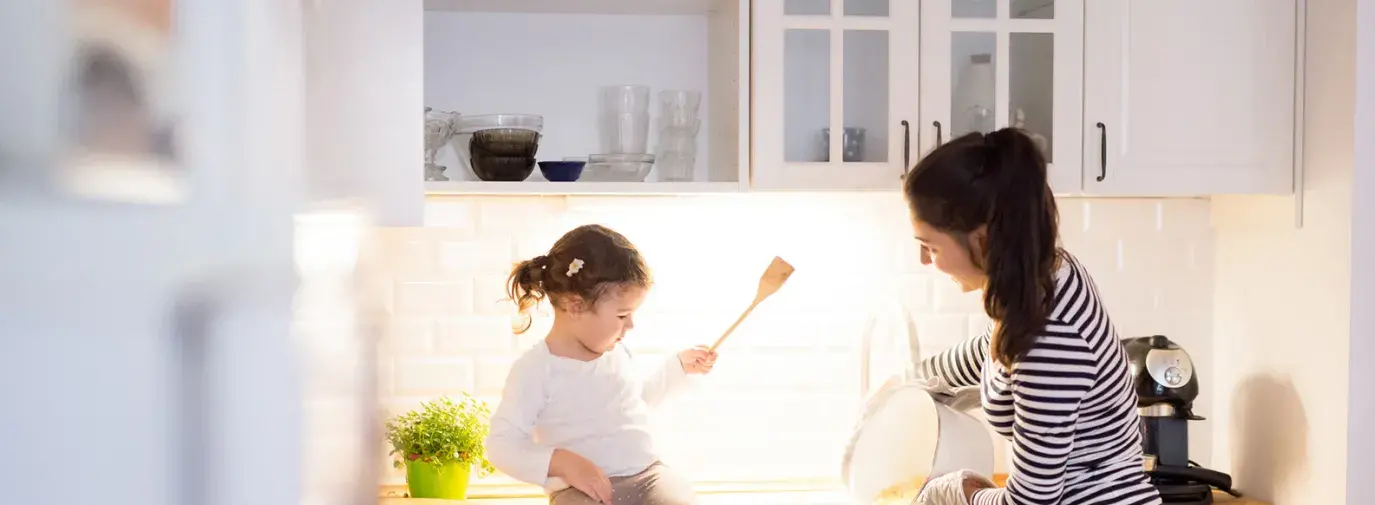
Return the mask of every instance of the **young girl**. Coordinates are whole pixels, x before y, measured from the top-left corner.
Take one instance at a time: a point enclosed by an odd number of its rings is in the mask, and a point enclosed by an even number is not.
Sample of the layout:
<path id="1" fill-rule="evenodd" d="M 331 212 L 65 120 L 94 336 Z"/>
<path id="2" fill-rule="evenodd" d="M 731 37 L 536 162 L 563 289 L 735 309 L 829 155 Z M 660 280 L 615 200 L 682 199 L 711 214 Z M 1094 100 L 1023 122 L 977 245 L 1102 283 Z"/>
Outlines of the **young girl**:
<path id="1" fill-rule="evenodd" d="M 716 354 L 700 347 L 679 352 L 646 379 L 636 376 L 629 351 L 619 343 L 634 326 L 633 316 L 652 283 L 650 272 L 636 248 L 623 235 L 599 225 L 586 225 L 571 230 L 558 240 L 547 254 L 519 263 L 509 277 L 508 293 L 524 314 L 547 297 L 556 313 L 549 335 L 513 362 L 486 444 L 486 454 L 495 467 L 516 479 L 545 487 L 553 505 L 688 505 L 696 499 L 687 481 L 660 462 L 652 444 L 648 423 L 649 410 L 686 383 L 688 374 L 706 374 L 714 365 Z"/>

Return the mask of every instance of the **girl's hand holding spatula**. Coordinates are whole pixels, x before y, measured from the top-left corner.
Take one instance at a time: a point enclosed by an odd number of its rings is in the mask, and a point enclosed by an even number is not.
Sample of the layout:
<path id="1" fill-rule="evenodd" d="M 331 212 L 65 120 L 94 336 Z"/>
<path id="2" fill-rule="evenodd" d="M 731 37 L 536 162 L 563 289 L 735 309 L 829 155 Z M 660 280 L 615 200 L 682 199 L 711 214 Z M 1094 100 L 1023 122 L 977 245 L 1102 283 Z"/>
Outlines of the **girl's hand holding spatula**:
<path id="1" fill-rule="evenodd" d="M 716 360 L 717 352 L 713 351 L 707 346 L 699 346 L 679 352 L 678 357 L 684 372 L 690 375 L 695 374 L 707 374 L 712 368 Z"/>

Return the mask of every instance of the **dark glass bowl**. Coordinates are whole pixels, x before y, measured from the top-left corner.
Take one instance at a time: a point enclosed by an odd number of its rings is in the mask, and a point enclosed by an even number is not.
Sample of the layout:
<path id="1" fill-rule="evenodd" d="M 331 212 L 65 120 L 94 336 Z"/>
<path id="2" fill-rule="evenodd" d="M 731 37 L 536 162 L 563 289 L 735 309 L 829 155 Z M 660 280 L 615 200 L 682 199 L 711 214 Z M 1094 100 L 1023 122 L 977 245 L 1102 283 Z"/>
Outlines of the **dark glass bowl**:
<path id="1" fill-rule="evenodd" d="M 479 154 L 492 156 L 509 157 L 534 157 L 537 151 L 541 134 L 533 130 L 517 128 L 495 128 L 475 131 L 470 141 L 470 152 L 475 156 Z"/>
<path id="2" fill-rule="evenodd" d="M 473 171 L 478 178 L 483 181 L 502 181 L 517 182 L 526 180 L 533 172 L 536 165 L 536 159 L 532 157 L 479 155 L 475 151 L 470 159 Z"/>

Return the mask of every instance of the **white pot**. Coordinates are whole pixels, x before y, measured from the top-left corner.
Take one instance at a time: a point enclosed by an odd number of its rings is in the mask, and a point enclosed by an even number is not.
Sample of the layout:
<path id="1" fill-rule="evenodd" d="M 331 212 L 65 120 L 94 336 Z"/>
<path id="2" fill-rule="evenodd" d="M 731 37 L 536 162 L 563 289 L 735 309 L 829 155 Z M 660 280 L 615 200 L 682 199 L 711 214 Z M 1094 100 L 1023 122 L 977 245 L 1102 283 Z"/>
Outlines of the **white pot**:
<path id="1" fill-rule="evenodd" d="M 885 490 L 920 477 L 929 477 L 967 468 L 990 478 L 994 469 L 994 452 L 993 441 L 981 420 L 940 403 L 922 386 L 897 384 L 890 385 L 875 393 L 866 406 L 865 414 L 853 432 L 842 466 L 842 477 L 856 505 L 871 505 Z"/>

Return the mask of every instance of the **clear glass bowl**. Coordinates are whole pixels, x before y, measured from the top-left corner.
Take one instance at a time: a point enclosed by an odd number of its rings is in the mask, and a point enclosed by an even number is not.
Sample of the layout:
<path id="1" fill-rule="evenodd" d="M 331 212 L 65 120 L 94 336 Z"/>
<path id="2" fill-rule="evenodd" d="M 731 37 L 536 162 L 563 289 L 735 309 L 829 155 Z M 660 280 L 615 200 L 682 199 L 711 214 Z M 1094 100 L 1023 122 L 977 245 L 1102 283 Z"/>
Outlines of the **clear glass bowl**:
<path id="1" fill-rule="evenodd" d="M 655 156 L 651 154 L 594 154 L 589 156 L 580 181 L 599 182 L 641 182 L 645 180 L 654 165 Z"/>
<path id="2" fill-rule="evenodd" d="M 489 114 L 485 115 L 463 115 L 454 120 L 456 134 L 469 134 L 479 130 L 503 128 L 513 128 L 533 130 L 537 132 L 542 131 L 543 123 L 543 117 L 539 115 L 525 114 Z"/>

